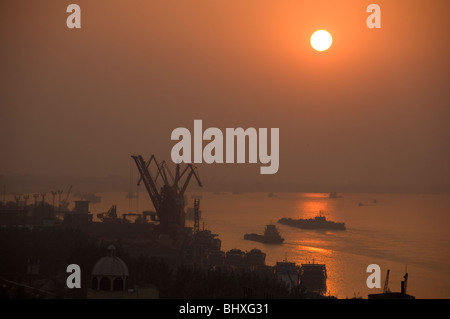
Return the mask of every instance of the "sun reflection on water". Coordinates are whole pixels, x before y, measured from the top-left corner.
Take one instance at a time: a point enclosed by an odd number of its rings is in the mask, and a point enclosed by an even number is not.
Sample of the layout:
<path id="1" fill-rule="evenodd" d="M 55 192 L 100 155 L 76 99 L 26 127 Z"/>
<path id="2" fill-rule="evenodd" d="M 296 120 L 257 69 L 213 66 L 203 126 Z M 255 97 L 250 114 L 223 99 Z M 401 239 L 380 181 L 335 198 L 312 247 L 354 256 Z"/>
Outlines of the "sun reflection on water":
<path id="1" fill-rule="evenodd" d="M 332 250 L 316 246 L 304 245 L 297 245 L 295 248 L 296 253 L 293 261 L 300 265 L 301 264 L 309 264 L 313 263 L 318 264 L 325 264 L 327 271 L 327 276 L 326 287 L 327 285 L 326 295 L 330 294 L 332 295 L 336 293 L 338 289 L 337 284 L 338 281 L 336 267 L 337 269 L 337 264 L 335 258 L 335 252 Z"/>
<path id="2" fill-rule="evenodd" d="M 321 212 L 325 214 L 331 212 L 332 208 L 328 199 L 328 195 L 321 193 L 300 193 L 300 199 L 297 206 L 297 216 L 294 218 L 313 218 Z"/>
<path id="3" fill-rule="evenodd" d="M 332 251 L 327 249 L 317 247 L 307 246 L 301 246 L 297 247 L 301 250 L 304 250 L 313 253 L 317 253 L 325 255 L 331 255 L 332 253 Z"/>

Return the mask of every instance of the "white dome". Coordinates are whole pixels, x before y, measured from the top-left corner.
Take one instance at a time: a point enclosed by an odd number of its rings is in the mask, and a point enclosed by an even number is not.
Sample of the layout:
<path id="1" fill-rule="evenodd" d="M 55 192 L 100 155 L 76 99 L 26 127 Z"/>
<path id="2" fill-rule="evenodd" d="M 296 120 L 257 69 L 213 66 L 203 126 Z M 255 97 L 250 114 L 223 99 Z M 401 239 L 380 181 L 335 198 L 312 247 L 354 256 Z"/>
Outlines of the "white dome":
<path id="1" fill-rule="evenodd" d="M 124 261 L 118 257 L 115 256 L 115 247 L 111 245 L 108 248 L 108 256 L 102 258 L 97 262 L 93 268 L 92 272 L 92 276 L 101 276 L 128 277 L 129 275 L 128 268 Z"/>

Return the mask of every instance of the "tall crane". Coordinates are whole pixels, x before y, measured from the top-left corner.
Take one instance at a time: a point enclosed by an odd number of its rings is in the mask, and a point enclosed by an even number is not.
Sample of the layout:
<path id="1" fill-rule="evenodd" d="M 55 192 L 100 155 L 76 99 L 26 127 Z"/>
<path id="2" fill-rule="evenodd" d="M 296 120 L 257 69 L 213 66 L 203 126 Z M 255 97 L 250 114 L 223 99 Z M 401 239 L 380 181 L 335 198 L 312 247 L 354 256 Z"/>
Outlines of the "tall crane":
<path id="1" fill-rule="evenodd" d="M 195 199 L 194 202 L 194 233 L 198 233 L 199 231 L 199 227 L 200 213 L 199 209 L 200 199 Z"/>
<path id="2" fill-rule="evenodd" d="M 383 291 L 383 293 L 389 293 L 390 291 L 388 287 L 389 281 L 389 277 L 390 271 L 388 268 L 385 281 Z"/>
<path id="3" fill-rule="evenodd" d="M 70 185 L 70 186 L 67 192 L 66 196 L 60 204 L 60 205 L 59 209 L 62 210 L 60 209 L 64 210 L 68 210 L 68 204 L 69 206 L 68 199 L 70 195 L 71 190 L 73 186 L 74 185 Z"/>
<path id="4" fill-rule="evenodd" d="M 184 209 L 185 203 L 184 194 L 193 175 L 200 187 L 202 186 L 196 167 L 189 164 L 182 170 L 179 163 L 176 165 L 175 174 L 172 173 L 165 161 L 159 163 L 153 154 L 148 161 L 145 161 L 141 155 L 132 155 L 140 175 L 140 179 L 138 181 L 138 185 L 143 182 L 154 207 L 161 226 L 164 228 L 171 226 L 185 226 L 185 214 Z M 152 168 L 154 172 L 153 175 L 150 171 Z"/>

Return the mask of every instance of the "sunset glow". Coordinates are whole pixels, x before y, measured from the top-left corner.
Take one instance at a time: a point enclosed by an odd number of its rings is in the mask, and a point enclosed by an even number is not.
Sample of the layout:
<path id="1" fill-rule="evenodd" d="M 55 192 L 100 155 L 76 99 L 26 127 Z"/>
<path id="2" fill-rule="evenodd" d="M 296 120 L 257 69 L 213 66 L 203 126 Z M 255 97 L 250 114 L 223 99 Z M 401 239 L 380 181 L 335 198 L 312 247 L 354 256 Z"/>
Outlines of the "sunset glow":
<path id="1" fill-rule="evenodd" d="M 2 28 L 0 143 L 0 299 L 145 299 L 143 311 L 174 317 L 254 317 L 281 318 L 306 312 L 303 300 L 366 299 L 450 299 L 450 144 L 450 95 L 449 84 L 450 28 L 450 0 L 342 1 L 31 1 L 1 0 L 0 5 Z M 321 316 L 340 316 L 332 307 L 312 306 Z M 21 307 L 34 317 L 45 310 L 34 302 L 32 307 Z M 350 313 L 358 301 L 343 301 L 342 314 Z M 98 307 L 102 316 L 109 308 L 114 314 L 116 307 Z M 84 316 L 91 309 L 73 306 Z M 16 301 L 6 303 L 17 313 Z"/>
<path id="2" fill-rule="evenodd" d="M 327 31 L 323 30 L 318 30 L 312 35 L 310 41 L 313 48 L 318 51 L 324 51 L 328 49 L 331 46 L 332 42 L 332 36 Z"/>

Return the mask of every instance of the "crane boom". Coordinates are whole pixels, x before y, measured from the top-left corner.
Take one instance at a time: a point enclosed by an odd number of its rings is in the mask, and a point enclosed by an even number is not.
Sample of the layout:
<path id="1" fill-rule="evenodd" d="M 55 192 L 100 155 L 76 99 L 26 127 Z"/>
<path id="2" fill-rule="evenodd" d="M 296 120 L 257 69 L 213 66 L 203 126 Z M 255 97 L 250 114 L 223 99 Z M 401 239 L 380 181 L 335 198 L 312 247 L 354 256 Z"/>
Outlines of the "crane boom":
<path id="1" fill-rule="evenodd" d="M 168 167 L 166 162 L 164 161 L 162 161 L 161 164 L 161 168 L 164 172 L 166 175 L 166 171 L 169 176 L 172 183 L 174 183 L 175 180 L 169 168 Z M 168 184 L 168 179 L 167 182 Z M 167 177 L 166 178 L 167 180 Z"/>
<path id="2" fill-rule="evenodd" d="M 68 206 L 68 201 L 72 187 L 74 186 L 72 185 L 70 185 L 70 186 L 67 193 L 65 198 L 63 199 L 62 203 L 59 204 L 60 208 L 62 207 L 67 208 Z M 62 190 L 61 193 L 62 195 Z"/>
<path id="3" fill-rule="evenodd" d="M 180 164 L 176 164 L 175 174 L 172 174 L 165 161 L 158 163 L 153 154 L 146 163 L 141 155 L 133 155 L 132 157 L 136 163 L 140 176 L 138 184 L 143 181 L 159 218 L 160 225 L 166 229 L 173 226 L 185 227 L 185 216 L 184 207 L 185 205 L 184 194 L 193 175 L 201 187 L 202 185 L 195 167 L 190 164 L 182 170 L 180 175 Z M 150 174 L 150 167 L 153 161 L 156 167 L 156 174 Z M 154 172 L 155 167 L 152 168 Z"/>
<path id="4" fill-rule="evenodd" d="M 74 186 L 72 185 L 71 184 L 68 190 L 67 194 L 64 200 L 65 204 L 67 202 L 72 188 Z"/>
<path id="5" fill-rule="evenodd" d="M 388 268 L 387 272 L 384 286 L 383 291 L 383 293 L 385 293 L 389 292 L 388 285 L 389 281 L 389 277 L 390 271 Z"/>
<path id="6" fill-rule="evenodd" d="M 200 180 L 197 172 L 195 167 L 190 164 L 185 168 L 185 169 L 181 175 L 180 173 L 180 179 L 189 168 L 191 169 L 187 177 L 185 182 L 180 191 L 180 195 L 184 195 L 190 180 L 193 175 L 196 179 L 200 187 L 202 187 L 202 184 Z"/>
<path id="7" fill-rule="evenodd" d="M 200 214 L 199 207 L 200 203 L 200 199 L 195 199 L 194 202 L 194 232 L 197 233 L 199 232 L 199 226 Z"/>
<path id="8" fill-rule="evenodd" d="M 141 177 L 138 183 L 139 186 L 141 180 L 143 181 L 149 195 L 154 206 L 156 210 L 158 210 L 161 202 L 161 198 L 159 194 L 156 186 L 149 172 L 148 168 L 153 159 L 157 165 L 156 159 L 152 156 L 146 164 L 141 155 L 133 156 L 132 157 L 135 161 Z"/>
<path id="9" fill-rule="evenodd" d="M 144 161 L 145 165 L 145 170 L 148 170 L 148 168 L 152 162 L 153 161 L 157 162 L 155 157 L 153 154 L 147 162 Z M 137 185 L 140 185 L 140 183 L 142 180 L 142 176 L 141 174 L 138 180 Z M 135 157 L 143 157 L 140 155 L 136 156 L 132 156 L 132 158 L 136 161 Z M 141 173 L 141 171 L 138 166 L 139 173 L 140 171 Z M 143 162 L 143 159 L 142 160 Z"/>

